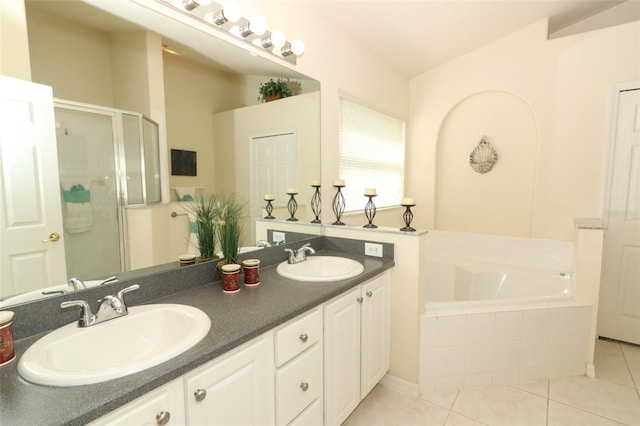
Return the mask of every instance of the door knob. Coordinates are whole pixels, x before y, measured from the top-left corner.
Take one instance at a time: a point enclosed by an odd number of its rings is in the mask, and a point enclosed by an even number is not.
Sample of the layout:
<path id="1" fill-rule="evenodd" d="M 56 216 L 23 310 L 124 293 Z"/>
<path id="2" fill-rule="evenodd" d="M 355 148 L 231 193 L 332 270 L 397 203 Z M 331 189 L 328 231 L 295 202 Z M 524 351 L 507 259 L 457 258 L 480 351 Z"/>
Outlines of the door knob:
<path id="1" fill-rule="evenodd" d="M 59 241 L 61 235 L 56 232 L 52 232 L 47 239 L 42 240 L 42 243 L 52 242 L 56 242 Z"/>

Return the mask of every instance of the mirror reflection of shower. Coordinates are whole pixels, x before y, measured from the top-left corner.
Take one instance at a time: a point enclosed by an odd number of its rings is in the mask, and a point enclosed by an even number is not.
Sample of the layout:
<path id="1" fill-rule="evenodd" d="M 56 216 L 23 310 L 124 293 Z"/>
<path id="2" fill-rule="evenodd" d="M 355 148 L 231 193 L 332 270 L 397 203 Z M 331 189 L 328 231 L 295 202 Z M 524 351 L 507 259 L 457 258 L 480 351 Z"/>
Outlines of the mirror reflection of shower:
<path id="1" fill-rule="evenodd" d="M 158 129 L 156 124 L 141 114 L 97 106 L 57 101 L 55 107 L 56 129 L 59 174 L 67 271 L 69 278 L 94 279 L 111 275 L 115 271 L 125 271 L 129 269 L 125 207 L 132 205 L 147 205 L 161 202 L 159 163 Z"/>

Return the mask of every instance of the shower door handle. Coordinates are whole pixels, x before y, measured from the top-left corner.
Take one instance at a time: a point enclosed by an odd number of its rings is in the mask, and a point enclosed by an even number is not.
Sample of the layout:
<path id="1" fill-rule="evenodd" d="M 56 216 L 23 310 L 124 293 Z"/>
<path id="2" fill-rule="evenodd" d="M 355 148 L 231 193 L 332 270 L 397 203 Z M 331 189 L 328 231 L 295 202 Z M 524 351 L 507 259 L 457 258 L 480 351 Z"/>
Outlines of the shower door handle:
<path id="1" fill-rule="evenodd" d="M 52 232 L 47 239 L 42 240 L 42 243 L 52 242 L 56 242 L 59 241 L 61 235 L 56 232 Z"/>

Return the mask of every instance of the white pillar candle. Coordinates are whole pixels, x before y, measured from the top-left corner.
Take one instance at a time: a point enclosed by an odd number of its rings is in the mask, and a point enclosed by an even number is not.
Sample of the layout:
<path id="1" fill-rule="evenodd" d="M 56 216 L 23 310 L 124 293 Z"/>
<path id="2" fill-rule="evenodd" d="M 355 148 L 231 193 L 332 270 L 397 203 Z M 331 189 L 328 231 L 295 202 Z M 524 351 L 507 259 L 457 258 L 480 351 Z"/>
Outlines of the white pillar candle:
<path id="1" fill-rule="evenodd" d="M 273 194 L 265 194 L 264 199 L 264 200 L 269 201 L 274 201 L 275 199 L 275 195 Z"/>
<path id="2" fill-rule="evenodd" d="M 410 197 L 404 197 L 402 200 L 402 204 L 405 205 L 411 205 L 415 204 L 414 199 Z"/>
<path id="3" fill-rule="evenodd" d="M 321 185 L 320 180 L 313 180 L 311 185 L 314 186 L 319 186 Z"/>
<path id="4" fill-rule="evenodd" d="M 345 180 L 343 179 L 336 179 L 334 182 L 334 186 L 345 186 Z"/>
<path id="5" fill-rule="evenodd" d="M 298 192 L 297 188 L 288 188 L 287 193 L 290 194 L 297 194 Z"/>
<path id="6" fill-rule="evenodd" d="M 364 193 L 365 196 L 375 196 L 376 194 L 376 188 L 365 188 Z"/>

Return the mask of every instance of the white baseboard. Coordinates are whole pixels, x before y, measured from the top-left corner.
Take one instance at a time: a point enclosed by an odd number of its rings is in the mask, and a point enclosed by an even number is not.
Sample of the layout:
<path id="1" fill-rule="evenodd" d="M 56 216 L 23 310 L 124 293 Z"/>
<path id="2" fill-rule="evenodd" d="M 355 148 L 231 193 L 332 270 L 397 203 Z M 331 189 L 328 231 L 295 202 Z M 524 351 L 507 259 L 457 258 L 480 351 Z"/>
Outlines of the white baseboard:
<path id="1" fill-rule="evenodd" d="M 416 399 L 420 397 L 420 389 L 418 383 L 413 383 L 392 375 L 387 374 L 381 379 L 380 384 L 386 387 L 397 392 L 401 393 Z"/>
<path id="2" fill-rule="evenodd" d="M 590 363 L 587 363 L 586 368 L 586 376 L 591 378 L 595 378 L 596 376 L 595 368 L 594 364 Z"/>

